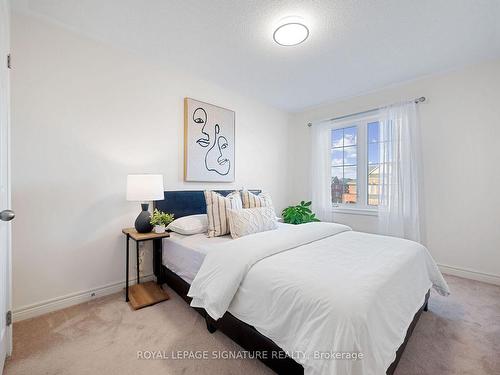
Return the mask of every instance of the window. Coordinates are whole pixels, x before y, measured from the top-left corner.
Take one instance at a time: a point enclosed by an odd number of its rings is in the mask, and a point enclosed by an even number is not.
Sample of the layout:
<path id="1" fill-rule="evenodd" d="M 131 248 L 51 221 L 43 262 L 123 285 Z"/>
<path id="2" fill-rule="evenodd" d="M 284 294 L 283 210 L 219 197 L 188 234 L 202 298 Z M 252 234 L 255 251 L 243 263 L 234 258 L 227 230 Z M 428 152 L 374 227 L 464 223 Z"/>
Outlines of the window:
<path id="1" fill-rule="evenodd" d="M 377 206 L 379 198 L 379 181 L 380 171 L 379 148 L 380 141 L 379 140 L 379 122 L 375 121 L 367 124 L 368 155 L 367 190 L 367 204 L 370 206 Z"/>
<path id="2" fill-rule="evenodd" d="M 357 200 L 357 126 L 337 129 L 332 130 L 332 147 L 331 151 L 332 169 L 332 182 L 331 186 L 332 192 L 332 202 L 335 204 L 356 204 Z"/>
<path id="3" fill-rule="evenodd" d="M 376 116 L 367 117 L 335 122 L 331 130 L 331 181 L 332 205 L 338 209 L 376 209 L 378 204 L 380 163 L 379 162 L 379 122 Z"/>

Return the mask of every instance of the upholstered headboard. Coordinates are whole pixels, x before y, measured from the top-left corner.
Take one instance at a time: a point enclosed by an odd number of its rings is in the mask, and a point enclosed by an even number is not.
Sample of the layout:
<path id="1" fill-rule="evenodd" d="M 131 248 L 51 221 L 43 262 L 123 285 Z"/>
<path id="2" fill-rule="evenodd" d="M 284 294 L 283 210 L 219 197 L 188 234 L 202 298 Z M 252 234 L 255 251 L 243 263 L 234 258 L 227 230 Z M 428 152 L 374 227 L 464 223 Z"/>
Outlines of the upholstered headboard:
<path id="1" fill-rule="evenodd" d="M 164 200 L 155 201 L 153 206 L 161 211 L 174 214 L 174 218 L 178 218 L 190 215 L 206 213 L 206 204 L 203 190 L 186 190 L 182 191 L 164 191 Z M 224 196 L 225 196 L 235 190 L 214 190 Z M 255 194 L 259 194 L 262 190 L 248 190 Z"/>

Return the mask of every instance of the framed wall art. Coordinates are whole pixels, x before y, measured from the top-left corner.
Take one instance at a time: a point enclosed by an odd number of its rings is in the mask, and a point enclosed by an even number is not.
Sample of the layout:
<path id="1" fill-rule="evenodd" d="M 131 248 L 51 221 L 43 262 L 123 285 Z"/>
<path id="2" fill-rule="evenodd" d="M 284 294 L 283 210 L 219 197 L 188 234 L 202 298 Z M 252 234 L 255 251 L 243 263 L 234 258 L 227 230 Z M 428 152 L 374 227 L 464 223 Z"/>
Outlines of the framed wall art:
<path id="1" fill-rule="evenodd" d="M 209 182 L 233 182 L 235 174 L 235 112 L 224 108 L 189 98 L 184 98 L 184 181 Z"/>

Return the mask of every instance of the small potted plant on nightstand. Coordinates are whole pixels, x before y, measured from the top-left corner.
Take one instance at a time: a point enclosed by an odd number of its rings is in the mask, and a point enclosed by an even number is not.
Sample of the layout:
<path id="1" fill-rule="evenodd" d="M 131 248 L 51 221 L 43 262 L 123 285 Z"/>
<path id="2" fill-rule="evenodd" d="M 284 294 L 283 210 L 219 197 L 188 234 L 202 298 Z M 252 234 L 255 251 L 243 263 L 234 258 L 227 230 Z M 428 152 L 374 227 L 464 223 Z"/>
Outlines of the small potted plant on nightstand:
<path id="1" fill-rule="evenodd" d="M 164 233 L 167 225 L 171 223 L 175 217 L 171 214 L 170 214 L 160 211 L 157 209 L 155 209 L 151 218 L 150 223 L 150 224 L 154 226 L 154 232 L 157 233 Z"/>

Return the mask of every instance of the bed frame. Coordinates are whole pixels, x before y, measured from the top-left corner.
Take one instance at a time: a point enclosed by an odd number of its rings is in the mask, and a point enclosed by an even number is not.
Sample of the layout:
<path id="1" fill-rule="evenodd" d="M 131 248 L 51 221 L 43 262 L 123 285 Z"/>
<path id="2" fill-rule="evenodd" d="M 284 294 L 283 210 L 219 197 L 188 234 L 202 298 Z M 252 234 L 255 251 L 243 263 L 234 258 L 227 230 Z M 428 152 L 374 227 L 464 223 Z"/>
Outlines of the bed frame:
<path id="1" fill-rule="evenodd" d="M 305 373 L 303 367 L 291 358 L 286 356 L 284 351 L 271 340 L 260 333 L 253 327 L 238 319 L 227 311 L 221 319 L 215 321 L 201 308 L 194 309 L 204 317 L 208 331 L 213 333 L 217 330 L 221 331 L 241 346 L 247 351 L 265 353 L 260 360 L 278 374 L 296 375 Z M 206 213 L 206 205 L 203 191 L 165 191 L 163 201 L 154 201 L 154 207 L 162 211 L 174 214 L 175 218 L 197 214 Z M 187 295 L 190 285 L 180 277 L 162 264 L 162 239 L 154 240 L 153 258 L 154 270 L 158 285 L 166 283 L 171 288 L 189 304 L 192 300 Z M 418 310 L 408 328 L 404 342 L 397 350 L 395 360 L 388 368 L 386 374 L 391 375 L 393 374 L 409 339 L 423 311 L 427 311 L 429 291 L 425 295 L 425 302 Z M 233 190 L 216 191 L 225 196 Z M 258 195 L 261 190 L 249 190 Z"/>

